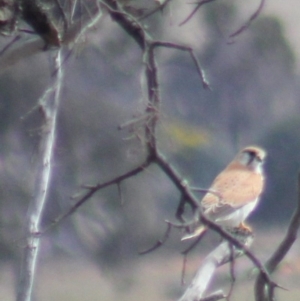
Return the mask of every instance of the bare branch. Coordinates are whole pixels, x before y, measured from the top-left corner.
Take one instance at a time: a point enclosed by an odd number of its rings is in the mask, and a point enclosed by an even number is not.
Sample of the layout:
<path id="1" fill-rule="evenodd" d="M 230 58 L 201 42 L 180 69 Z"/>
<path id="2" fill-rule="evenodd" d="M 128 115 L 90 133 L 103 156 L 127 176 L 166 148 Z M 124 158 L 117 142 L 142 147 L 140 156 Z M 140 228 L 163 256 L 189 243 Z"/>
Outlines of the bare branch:
<path id="1" fill-rule="evenodd" d="M 178 301 L 183 301 L 206 300 L 206 298 L 203 298 L 208 286 L 214 275 L 217 268 L 231 260 L 232 256 L 236 257 L 241 255 L 235 248 L 233 256 L 232 254 L 231 248 L 227 245 L 231 243 L 224 241 L 206 257 L 198 270 L 191 283 L 186 290 L 182 296 Z M 217 301 L 220 296 L 224 296 L 224 293 L 218 293 Z M 211 296 L 208 297 L 210 301 Z"/>
<path id="2" fill-rule="evenodd" d="M 183 201 L 181 206 L 178 207 L 176 215 L 179 219 L 182 217 L 184 208 L 182 207 L 184 206 L 183 202 L 188 202 L 192 208 L 192 209 L 196 210 L 199 206 L 198 199 L 197 200 L 189 189 L 186 189 L 187 184 L 186 180 L 182 179 L 180 175 L 176 169 L 168 162 L 167 161 L 163 154 L 162 154 L 158 151 L 157 150 L 155 160 L 157 164 L 165 173 L 171 180 L 180 192 L 181 192 Z"/>
<path id="3" fill-rule="evenodd" d="M 185 275 L 187 260 L 187 254 L 184 254 L 183 261 L 182 269 L 181 278 L 181 285 L 185 285 Z"/>
<path id="4" fill-rule="evenodd" d="M 273 281 L 271 280 L 267 271 L 258 258 L 244 245 L 240 241 L 234 237 L 220 226 L 208 219 L 205 215 L 201 214 L 201 222 L 206 225 L 211 229 L 221 235 L 221 237 L 225 239 L 236 247 L 242 250 L 245 254 L 261 272 L 267 283 L 273 283 Z M 199 207 L 197 198 L 194 196 L 188 186 L 186 181 L 182 180 L 177 172 L 166 160 L 163 155 L 158 152 L 157 151 L 156 162 L 168 176 L 173 182 L 181 193 L 183 197 L 183 199 L 191 205 L 192 209 L 196 210 Z M 183 212 L 183 204 L 180 204 L 177 210 L 178 217 L 182 216 Z"/>
<path id="5" fill-rule="evenodd" d="M 260 271 L 262 275 L 266 282 L 272 286 L 278 287 L 278 285 L 272 281 L 266 269 L 258 258 L 251 252 L 247 246 L 246 246 L 220 226 L 210 220 L 202 214 L 200 214 L 201 222 L 206 225 L 211 229 L 221 235 L 226 241 L 231 243 L 237 248 L 241 250 L 249 259 Z M 184 200 L 189 203 L 194 211 L 199 207 L 197 198 L 193 195 L 187 184 L 187 182 L 181 179 L 177 172 L 166 160 L 162 154 L 157 151 L 156 156 L 156 162 L 174 183 L 182 195 L 182 200 Z M 179 218 L 182 216 L 184 207 L 184 201 L 182 201 L 179 205 L 177 210 L 177 214 Z"/>
<path id="6" fill-rule="evenodd" d="M 145 68 L 144 74 L 146 81 L 146 91 L 148 99 L 148 103 L 145 111 L 148 117 L 146 123 L 145 129 L 145 133 L 147 145 L 149 156 L 153 157 L 153 160 L 156 155 L 157 146 L 156 137 L 156 128 L 161 101 L 160 96 L 159 84 L 157 71 L 156 60 L 154 54 L 154 48 L 151 39 L 149 40 L 145 38 L 145 46 L 143 56 L 143 61 Z"/>
<path id="7" fill-rule="evenodd" d="M 46 47 L 51 46 L 56 46 L 54 47 L 60 46 L 60 35 L 58 30 L 55 26 L 51 17 L 47 11 L 42 6 L 39 1 L 35 0 L 19 0 L 20 2 L 22 15 L 22 19 L 30 25 L 34 30 L 46 43 Z"/>
<path id="8" fill-rule="evenodd" d="M 159 11 L 163 11 L 163 10 L 171 0 L 165 0 L 164 2 L 149 12 L 145 14 L 139 18 L 140 21 L 145 19 L 149 17 Z"/>
<path id="9" fill-rule="evenodd" d="M 257 268 L 258 268 L 266 282 L 273 285 L 278 286 L 278 285 L 274 283 L 271 279 L 267 270 L 261 262 L 250 250 L 247 246 L 242 243 L 236 238 L 220 226 L 208 219 L 205 215 L 201 215 L 201 222 L 206 225 L 211 229 L 220 234 L 222 238 L 223 238 L 228 242 L 232 243 L 236 248 L 240 249 Z"/>
<path id="10" fill-rule="evenodd" d="M 34 40 L 30 40 L 27 42 L 22 44 L 9 52 L 1 53 L 0 60 L 0 74 L 13 65 L 27 57 L 33 56 L 33 55 L 45 50 L 45 42 L 39 38 Z M 67 45 L 72 42 L 76 43 L 78 39 L 83 33 L 97 22 L 102 15 L 101 10 L 97 6 L 93 11 L 93 16 L 85 14 L 81 20 L 73 24 L 68 29 L 64 34 L 59 42 L 61 46 Z M 45 38 L 49 39 L 55 38 L 51 35 Z"/>
<path id="11" fill-rule="evenodd" d="M 201 7 L 202 6 L 205 4 L 215 1 L 216 0 L 203 0 L 201 1 L 200 1 L 192 11 L 179 25 L 180 26 L 181 26 L 187 23 L 195 14 Z"/>
<path id="12" fill-rule="evenodd" d="M 185 273 L 187 258 L 189 252 L 196 247 L 196 246 L 202 239 L 203 238 L 206 231 L 203 231 L 191 245 L 190 243 L 190 246 L 180 253 L 184 255 L 183 262 L 181 281 L 182 285 L 183 284 L 185 283 L 184 279 L 185 277 Z"/>
<path id="13" fill-rule="evenodd" d="M 58 8 L 59 11 L 63 21 L 64 33 L 67 31 L 68 27 L 68 21 L 64 10 L 59 0 L 54 0 L 55 3 L 57 8 Z"/>
<path id="14" fill-rule="evenodd" d="M 135 41 L 143 52 L 144 74 L 146 80 L 147 104 L 145 108 L 144 127 L 147 151 L 147 159 L 139 166 L 109 181 L 92 186 L 85 186 L 87 190 L 70 209 L 59 217 L 48 227 L 44 231 L 40 231 L 40 223 L 51 171 L 51 158 L 55 129 L 56 113 L 59 96 L 61 81 L 42 99 L 41 107 L 45 114 L 47 122 L 49 116 L 51 121 L 49 134 L 41 144 L 43 159 L 41 169 L 41 177 L 37 177 L 37 195 L 34 199 L 33 206 L 28 224 L 28 238 L 25 255 L 25 265 L 20 278 L 21 290 L 17 301 L 27 301 L 31 293 L 40 240 L 37 234 L 43 234 L 72 214 L 98 191 L 112 185 L 117 185 L 122 204 L 122 197 L 120 185 L 123 181 L 140 173 L 154 162 L 174 184 L 181 194 L 181 199 L 177 209 L 176 215 L 179 220 L 183 220 L 184 206 L 188 203 L 195 214 L 192 223 L 200 220 L 205 225 L 217 233 L 226 240 L 207 256 L 188 289 L 179 301 L 210 300 L 217 300 L 225 295 L 218 293 L 207 297 L 203 297 L 217 267 L 231 261 L 230 269 L 232 278 L 232 284 L 228 296 L 229 297 L 232 291 L 235 277 L 234 272 L 234 259 L 242 254 L 246 255 L 259 270 L 260 283 L 257 287 L 257 297 L 265 298 L 265 288 L 268 288 L 268 297 L 272 299 L 276 285 L 272 280 L 270 275 L 285 255 L 295 240 L 300 221 L 300 191 L 298 208 L 291 222 L 287 235 L 285 239 L 267 263 L 266 268 L 249 249 L 249 237 L 242 240 L 207 218 L 200 212 L 199 199 L 194 195 L 193 190 L 174 167 L 168 161 L 160 151 L 157 145 L 156 131 L 160 109 L 161 102 L 155 51 L 156 47 L 170 48 L 188 52 L 194 64 L 201 79 L 202 84 L 205 89 L 210 88 L 209 84 L 192 48 L 190 47 L 162 41 L 153 41 L 145 28 L 140 24 L 139 20 L 124 11 L 118 7 L 118 2 L 113 0 L 100 0 L 111 16 Z M 87 22 L 85 27 L 78 31 L 78 27 L 68 28 L 61 41 L 53 28 L 48 26 L 48 30 L 53 30 L 48 36 L 40 33 L 44 40 L 53 45 L 59 46 L 63 43 L 76 42 L 78 37 L 97 22 L 101 15 L 100 8 L 91 13 L 95 18 Z M 260 13 L 266 0 L 261 0 L 260 6 L 247 23 L 229 37 L 233 38 L 243 32 Z M 162 239 L 157 242 L 153 247 L 139 254 L 145 254 L 158 248 L 167 241 L 173 224 L 168 222 L 166 231 Z M 50 92 L 54 95 L 56 107 L 50 109 L 56 112 L 53 116 L 48 114 L 47 97 Z M 185 20 L 181 22 L 180 26 L 188 22 L 201 6 L 215 0 L 202 0 Z M 188 254 L 202 238 L 201 235 L 190 247 L 183 252 L 185 263 Z M 141 18 L 145 18 L 166 6 L 172 0 L 165 0 L 165 2 L 155 10 Z M 60 58 L 60 65 L 54 75 L 61 79 L 62 74 Z M 189 227 L 188 222 L 177 227 Z M 133 120 L 124 126 L 130 125 L 137 120 Z M 76 26 L 82 26 L 81 20 Z M 199 192 L 211 192 L 203 189 Z M 37 25 L 31 24 L 38 31 Z M 24 58 L 24 52 L 22 48 L 22 58 Z M 264 299 L 256 299 L 260 301 Z"/>
<path id="15" fill-rule="evenodd" d="M 181 252 L 183 255 L 187 255 L 191 250 L 195 248 L 195 247 L 202 239 L 206 231 L 205 231 L 201 233 L 191 245 L 190 243 L 190 246 L 188 248 Z"/>
<path id="16" fill-rule="evenodd" d="M 286 234 L 284 238 L 280 244 L 272 255 L 267 261 L 265 265 L 266 269 L 271 275 L 286 255 L 296 240 L 298 231 L 300 226 L 300 174 L 298 174 L 298 199 L 297 206 L 294 212 L 292 217 Z M 267 284 L 264 278 L 260 273 L 256 280 L 255 289 L 255 293 L 256 301 L 265 301 L 266 299 L 265 292 L 265 288 Z M 273 296 L 273 288 L 267 287 L 269 291 L 269 295 Z M 273 300 L 270 297 L 269 300 Z"/>
<path id="17" fill-rule="evenodd" d="M 36 234 L 43 234 L 47 232 L 55 226 L 56 226 L 61 223 L 64 219 L 71 215 L 88 200 L 98 191 L 106 187 L 120 183 L 126 179 L 134 176 L 141 172 L 151 164 L 151 161 L 148 160 L 136 168 L 113 179 L 109 181 L 93 186 L 86 187 L 88 188 L 88 190 L 70 209 L 66 212 L 54 220 L 49 226 L 39 233 Z"/>
<path id="18" fill-rule="evenodd" d="M 216 301 L 221 299 L 225 299 L 226 297 L 226 295 L 221 291 L 217 291 L 211 294 L 206 297 L 200 299 L 202 300 L 199 301 Z"/>
<path id="19" fill-rule="evenodd" d="M 166 242 L 169 237 L 171 231 L 171 227 L 172 227 L 171 223 L 167 223 L 167 228 L 164 235 L 162 239 L 158 240 L 155 245 L 150 248 L 143 251 L 140 251 L 139 254 L 142 255 L 149 253 L 155 250 L 161 246 Z"/>
<path id="20" fill-rule="evenodd" d="M 133 126 L 138 123 L 141 122 L 145 121 L 147 117 L 147 115 L 146 114 L 136 117 L 134 117 L 134 118 L 124 123 L 119 125 L 118 128 L 119 130 L 123 130 L 124 128 Z"/>
<path id="21" fill-rule="evenodd" d="M 168 42 L 158 41 L 154 41 L 153 43 L 153 47 L 163 47 L 181 50 L 182 51 L 188 51 L 196 67 L 197 72 L 199 75 L 204 89 L 211 89 L 209 83 L 206 78 L 204 70 L 201 67 L 199 62 L 194 53 L 194 52 L 193 48 L 186 46 Z"/>
<path id="22" fill-rule="evenodd" d="M 147 84 L 147 88 L 148 104 L 146 108 L 148 119 L 146 122 L 145 132 L 149 156 L 153 158 L 156 162 L 166 173 L 178 188 L 182 191 L 182 184 L 177 173 L 174 168 L 171 167 L 160 153 L 158 153 L 156 142 L 156 135 L 155 135 L 157 120 L 157 115 L 159 111 L 160 101 L 159 88 L 156 63 L 155 61 L 154 50 L 157 47 L 162 47 L 173 48 L 189 52 L 195 64 L 202 81 L 204 87 L 208 87 L 208 83 L 205 78 L 204 74 L 193 52 L 192 48 L 178 45 L 166 42 L 152 41 L 151 39 L 143 27 L 135 20 L 127 14 L 115 12 L 118 8 L 114 2 L 109 0 L 103 0 L 111 9 L 110 14 L 119 24 L 122 27 L 133 37 L 144 52 L 143 55 L 143 59 L 145 66 L 145 76 Z M 192 203 L 191 198 L 187 198 L 188 202 Z M 196 208 L 198 204 L 193 204 L 192 207 Z"/>
<path id="23" fill-rule="evenodd" d="M 11 46 L 21 38 L 21 35 L 18 35 L 16 36 L 7 44 L 3 48 L 0 52 L 0 56 L 2 56 Z"/>
<path id="24" fill-rule="evenodd" d="M 119 12 L 117 5 L 114 1 L 108 0 L 104 0 L 100 3 L 104 3 L 108 9 L 113 19 L 133 37 L 143 51 L 143 59 L 145 67 L 145 72 L 144 72 L 147 84 L 147 88 L 148 104 L 145 110 L 146 115 L 145 130 L 146 141 L 148 152 L 148 158 L 146 162 L 136 169 L 112 180 L 106 183 L 97 185 L 94 187 L 90 187 L 88 192 L 67 212 L 55 220 L 51 225 L 55 225 L 74 212 L 91 197 L 94 193 L 103 188 L 112 184 L 116 184 L 120 182 L 124 179 L 132 176 L 144 170 L 150 163 L 155 161 L 167 174 L 179 189 L 183 192 L 182 187 L 182 183 L 179 183 L 179 175 L 172 166 L 169 165 L 162 155 L 157 153 L 156 136 L 156 128 L 160 103 L 161 102 L 160 97 L 156 63 L 155 60 L 154 51 L 156 47 L 165 47 L 188 51 L 196 65 L 199 74 L 205 87 L 208 85 L 203 72 L 191 48 L 170 43 L 157 41 L 153 42 L 147 33 L 137 21 L 128 14 L 123 12 Z M 188 197 L 187 202 L 193 204 L 193 198 Z M 192 207 L 197 208 L 197 204 L 195 202 Z"/>
<path id="25" fill-rule="evenodd" d="M 128 34 L 130 36 L 134 39 L 141 49 L 143 50 L 145 46 L 146 37 L 145 36 L 145 31 L 143 28 L 136 19 L 135 19 L 129 14 L 123 11 L 118 10 L 117 2 L 112 0 L 101 0 L 101 3 L 105 5 L 108 9 L 112 19 L 116 21 Z"/>
<path id="26" fill-rule="evenodd" d="M 157 74 L 157 70 L 154 53 L 155 47 L 163 47 L 174 48 L 182 50 L 189 51 L 198 69 L 204 85 L 208 85 L 205 79 L 202 71 L 193 53 L 191 48 L 166 42 L 154 41 L 154 43 L 141 25 L 129 15 L 123 12 L 119 12 L 115 1 L 109 0 L 103 0 L 109 8 L 109 11 L 114 20 L 128 32 L 135 40 L 143 51 L 143 55 L 145 67 L 145 76 L 147 83 L 147 89 L 148 103 L 145 110 L 147 115 L 147 119 L 145 123 L 145 130 L 148 152 L 148 157 L 145 163 L 133 170 L 105 183 L 90 187 L 87 193 L 67 212 L 57 219 L 53 224 L 56 224 L 77 210 L 83 204 L 95 193 L 99 190 L 110 185 L 119 183 L 125 179 L 133 176 L 141 172 L 149 165 L 154 162 L 161 168 L 174 184 L 181 193 L 182 198 L 177 210 L 177 216 L 180 220 L 184 211 L 184 206 L 187 202 L 197 215 L 201 217 L 201 221 L 210 228 L 219 234 L 237 248 L 242 250 L 251 261 L 257 266 L 268 283 L 273 283 L 264 267 L 256 257 L 241 243 L 229 233 L 216 224 L 206 218 L 198 212 L 199 209 L 198 200 L 189 188 L 186 181 L 182 179 L 180 175 L 176 170 L 164 157 L 157 148 L 155 131 L 157 123 L 157 115 L 159 111 L 160 101 L 159 88 Z"/>
<path id="27" fill-rule="evenodd" d="M 248 21 L 237 30 L 228 37 L 233 38 L 237 36 L 243 32 L 247 29 L 248 29 L 252 22 L 258 17 L 262 10 L 265 3 L 265 0 L 261 0 L 261 1 L 258 8 L 257 9 L 251 16 Z"/>
<path id="28" fill-rule="evenodd" d="M 278 248 L 271 257 L 266 263 L 266 267 L 271 274 L 274 270 L 275 270 L 278 265 L 286 255 L 290 249 L 297 238 L 297 234 L 299 229 L 300 223 L 300 173 L 298 176 L 298 199 L 297 206 L 294 213 L 292 217 L 285 237 L 281 244 L 278 247 Z"/>
<path id="29" fill-rule="evenodd" d="M 50 87 L 39 101 L 40 108 L 44 118 L 44 128 L 40 143 L 39 152 L 36 181 L 35 183 L 34 196 L 32 200 L 28 211 L 29 213 L 27 224 L 27 236 L 25 250 L 24 248 L 23 262 L 20 273 L 18 290 L 17 301 L 30 301 L 32 298 L 32 293 L 36 270 L 37 260 L 40 247 L 40 237 L 35 234 L 40 232 L 40 225 L 48 193 L 51 174 L 53 150 L 55 139 L 57 114 L 60 100 L 60 93 L 62 85 L 63 72 L 61 66 L 61 50 L 57 54 L 55 61 L 55 66 L 58 70 L 56 77 Z"/>
<path id="30" fill-rule="evenodd" d="M 120 200 L 120 204 L 123 205 L 124 205 L 124 199 L 121 186 L 121 182 L 118 182 L 117 185 L 119 198 Z"/>
<path id="31" fill-rule="evenodd" d="M 231 279 L 230 288 L 228 293 L 226 297 L 227 301 L 229 301 L 230 298 L 233 292 L 234 286 L 236 280 L 235 273 L 235 263 L 234 248 L 232 244 L 229 244 L 230 250 L 230 259 L 229 263 L 230 269 L 230 275 Z"/>

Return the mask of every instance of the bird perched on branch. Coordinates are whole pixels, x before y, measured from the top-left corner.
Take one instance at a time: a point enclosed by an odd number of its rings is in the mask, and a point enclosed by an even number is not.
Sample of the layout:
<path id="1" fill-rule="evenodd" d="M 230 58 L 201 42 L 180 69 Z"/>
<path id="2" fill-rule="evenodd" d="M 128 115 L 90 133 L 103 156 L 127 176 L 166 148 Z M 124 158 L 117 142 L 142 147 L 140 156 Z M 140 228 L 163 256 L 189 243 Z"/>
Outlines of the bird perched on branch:
<path id="1" fill-rule="evenodd" d="M 203 214 L 211 220 L 223 227 L 230 228 L 240 227 L 246 230 L 251 231 L 249 227 L 244 225 L 244 221 L 257 205 L 261 194 L 264 188 L 264 180 L 263 165 L 266 153 L 262 148 L 255 146 L 248 146 L 240 151 L 229 165 L 216 177 L 208 191 L 203 198 L 200 205 Z M 204 233 L 208 228 L 204 225 L 199 225 L 194 231 L 183 236 L 182 240 L 184 240 L 199 236 Z"/>

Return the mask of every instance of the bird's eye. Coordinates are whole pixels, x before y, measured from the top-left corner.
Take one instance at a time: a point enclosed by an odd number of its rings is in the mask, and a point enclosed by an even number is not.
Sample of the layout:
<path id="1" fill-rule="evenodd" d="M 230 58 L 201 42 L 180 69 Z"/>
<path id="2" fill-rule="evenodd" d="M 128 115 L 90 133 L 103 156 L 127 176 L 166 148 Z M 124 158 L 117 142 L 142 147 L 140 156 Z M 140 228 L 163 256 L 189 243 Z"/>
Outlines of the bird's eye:
<path id="1" fill-rule="evenodd" d="M 262 161 L 261 157 L 258 156 L 256 152 L 252 151 L 249 151 L 247 152 L 248 156 L 248 160 L 247 165 L 249 165 L 255 162 L 257 162 L 261 163 Z"/>
<path id="2" fill-rule="evenodd" d="M 253 158 L 256 157 L 256 153 L 254 151 L 250 151 L 248 152 L 250 156 L 251 157 Z"/>
<path id="3" fill-rule="evenodd" d="M 256 160 L 259 162 L 263 162 L 262 158 L 258 156 L 256 156 Z"/>

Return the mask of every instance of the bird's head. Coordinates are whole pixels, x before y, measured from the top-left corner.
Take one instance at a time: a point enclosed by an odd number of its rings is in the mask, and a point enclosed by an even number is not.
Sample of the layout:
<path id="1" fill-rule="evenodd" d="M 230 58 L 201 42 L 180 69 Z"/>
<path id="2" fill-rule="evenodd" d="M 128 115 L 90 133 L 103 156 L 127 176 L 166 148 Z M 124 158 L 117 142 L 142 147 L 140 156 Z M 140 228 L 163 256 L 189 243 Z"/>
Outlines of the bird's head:
<path id="1" fill-rule="evenodd" d="M 244 166 L 258 173 L 262 173 L 262 168 L 264 161 L 266 157 L 266 151 L 261 148 L 257 146 L 250 146 L 246 147 L 240 151 L 235 159 L 238 162 Z"/>

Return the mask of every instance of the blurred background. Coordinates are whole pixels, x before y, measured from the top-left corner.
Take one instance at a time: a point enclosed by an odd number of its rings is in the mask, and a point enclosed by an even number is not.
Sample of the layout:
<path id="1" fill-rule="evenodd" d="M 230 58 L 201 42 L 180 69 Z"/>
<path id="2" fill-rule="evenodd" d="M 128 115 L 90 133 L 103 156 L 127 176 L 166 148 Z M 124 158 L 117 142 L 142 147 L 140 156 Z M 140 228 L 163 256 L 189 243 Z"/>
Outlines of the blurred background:
<path id="1" fill-rule="evenodd" d="M 299 10 L 295 9 L 299 1 L 267 1 L 260 15 L 246 31 L 234 38 L 229 36 L 246 22 L 259 5 L 259 1 L 244 4 L 236 0 L 214 1 L 202 7 L 185 25 L 179 26 L 194 7 L 189 1 L 173 0 L 165 9 L 142 21 L 155 39 L 169 41 L 193 47 L 211 85 L 212 91 L 204 90 L 194 65 L 188 54 L 176 50 L 160 49 L 156 52 L 162 98 L 159 129 L 159 146 L 176 168 L 193 186 L 207 188 L 218 172 L 224 168 L 240 148 L 250 144 L 258 144 L 269 152 L 266 165 L 267 185 L 261 203 L 249 220 L 256 234 L 253 250 L 262 260 L 266 260 L 282 238 L 297 201 L 297 176 L 300 164 L 300 101 L 299 97 L 300 63 Z M 122 199 L 115 185 L 100 191 L 73 215 L 43 237 L 36 286 L 36 300 L 112 300 L 136 298 L 170 300 L 179 297 L 185 288 L 181 284 L 182 252 L 189 244 L 180 242 L 181 233 L 174 231 L 165 245 L 151 254 L 140 256 L 138 252 L 152 246 L 163 235 L 166 228 L 165 219 L 175 221 L 175 213 L 180 197 L 175 187 L 159 169 L 152 165 L 143 173 L 121 183 Z M 65 63 L 65 80 L 59 116 L 51 185 L 43 222 L 45 227 L 59 215 L 68 209 L 84 191 L 81 185 L 101 183 L 138 166 L 145 156 L 139 124 L 119 131 L 118 126 L 140 116 L 144 108 L 141 74 L 143 70 L 142 54 L 135 42 L 105 13 L 100 21 L 73 47 L 72 54 Z M 14 300 L 16 280 L 24 244 L 23 235 L 27 209 L 32 195 L 38 146 L 42 122 L 35 105 L 49 84 L 51 76 L 51 51 L 44 51 L 20 60 L 0 74 L 0 271 L 0 294 L 4 300 Z M 299 244 L 297 242 L 277 272 L 278 282 L 290 290 L 277 293 L 283 300 L 298 300 L 300 275 Z M 237 262 L 238 279 L 233 300 L 239 300 L 242 293 L 245 300 L 254 300 L 252 290 L 256 272 L 245 258 Z M 204 256 L 219 240 L 211 235 L 189 255 L 186 280 L 188 284 Z M 138 16 L 156 6 L 158 1 L 125 1 L 124 6 Z M 223 267 L 210 289 L 227 288 L 230 282 L 228 267 Z M 32 35 L 23 34 L 17 45 L 33 40 Z M 1 48 L 5 47 L 12 37 L 0 37 Z"/>

